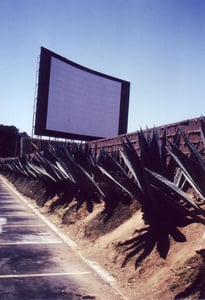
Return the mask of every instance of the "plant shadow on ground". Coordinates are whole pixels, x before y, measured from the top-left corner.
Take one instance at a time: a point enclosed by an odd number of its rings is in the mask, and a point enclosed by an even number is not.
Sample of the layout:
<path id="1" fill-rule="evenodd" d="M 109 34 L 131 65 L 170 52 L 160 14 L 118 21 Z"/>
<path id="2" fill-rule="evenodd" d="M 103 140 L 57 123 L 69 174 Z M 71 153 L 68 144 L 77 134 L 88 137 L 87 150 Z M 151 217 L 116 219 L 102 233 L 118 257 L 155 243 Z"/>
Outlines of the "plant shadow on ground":
<path id="1" fill-rule="evenodd" d="M 107 210 L 107 208 L 105 208 L 101 211 L 91 220 L 86 224 L 84 234 L 87 238 L 94 240 L 100 236 L 104 235 L 113 231 L 114 230 L 133 216 L 133 215 L 138 209 L 134 202 L 130 201 L 130 203 L 123 202 L 119 202 L 117 206 L 111 210 Z"/>
<path id="2" fill-rule="evenodd" d="M 176 222 L 176 218 L 174 224 L 169 222 L 153 223 L 153 224 L 138 230 L 138 229 L 133 233 L 137 235 L 133 238 L 117 244 L 117 247 L 120 252 L 127 253 L 122 263 L 123 268 L 133 257 L 137 256 L 135 263 L 135 269 L 139 266 L 146 257 L 150 255 L 152 251 L 156 248 L 161 258 L 166 259 L 168 253 L 170 248 L 170 238 L 176 241 L 181 243 L 186 242 L 186 236 L 178 229 L 184 227 L 192 223 L 197 221 L 186 217 Z"/>

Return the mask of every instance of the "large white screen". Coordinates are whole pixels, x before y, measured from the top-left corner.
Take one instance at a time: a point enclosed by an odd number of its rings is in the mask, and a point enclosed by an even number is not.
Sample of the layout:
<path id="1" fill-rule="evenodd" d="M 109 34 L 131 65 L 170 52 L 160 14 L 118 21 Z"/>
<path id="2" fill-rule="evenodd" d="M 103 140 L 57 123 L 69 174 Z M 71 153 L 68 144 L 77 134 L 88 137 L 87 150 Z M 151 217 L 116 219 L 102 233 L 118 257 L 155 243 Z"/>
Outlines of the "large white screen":
<path id="1" fill-rule="evenodd" d="M 118 135 L 119 125 L 120 104 L 121 94 L 121 83 L 80 69 L 66 63 L 52 56 L 51 61 L 51 66 L 49 87 L 48 104 L 46 127 L 47 130 L 66 132 L 83 135 L 103 137 L 109 137 Z"/>

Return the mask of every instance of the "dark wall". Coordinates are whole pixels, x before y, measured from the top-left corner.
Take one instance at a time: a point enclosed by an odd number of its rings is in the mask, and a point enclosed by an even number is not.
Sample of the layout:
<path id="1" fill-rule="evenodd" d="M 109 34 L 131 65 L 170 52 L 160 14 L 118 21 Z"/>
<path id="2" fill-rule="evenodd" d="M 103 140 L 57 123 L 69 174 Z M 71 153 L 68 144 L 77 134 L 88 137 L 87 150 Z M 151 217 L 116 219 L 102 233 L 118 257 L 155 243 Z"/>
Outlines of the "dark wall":
<path id="1" fill-rule="evenodd" d="M 170 124 L 157 127 L 156 127 L 160 135 L 161 135 L 165 127 L 167 131 L 167 136 L 171 138 L 175 133 L 177 130 L 177 128 L 181 128 L 188 136 L 191 142 L 195 144 L 197 144 L 201 143 L 200 128 L 200 118 L 193 118 L 195 119 L 190 119 Z M 137 136 L 137 132 L 132 132 L 134 133 L 130 133 L 111 138 L 98 140 L 89 142 L 89 144 L 93 150 L 97 152 L 101 149 L 103 148 L 110 152 L 113 150 L 121 149 L 122 147 L 122 139 L 125 139 L 125 137 L 128 137 L 129 139 L 133 144 L 136 150 L 139 150 L 138 140 Z M 185 153 L 186 152 L 186 148 L 184 144 L 180 145 L 183 149 Z M 152 127 L 148 130 L 152 131 Z"/>

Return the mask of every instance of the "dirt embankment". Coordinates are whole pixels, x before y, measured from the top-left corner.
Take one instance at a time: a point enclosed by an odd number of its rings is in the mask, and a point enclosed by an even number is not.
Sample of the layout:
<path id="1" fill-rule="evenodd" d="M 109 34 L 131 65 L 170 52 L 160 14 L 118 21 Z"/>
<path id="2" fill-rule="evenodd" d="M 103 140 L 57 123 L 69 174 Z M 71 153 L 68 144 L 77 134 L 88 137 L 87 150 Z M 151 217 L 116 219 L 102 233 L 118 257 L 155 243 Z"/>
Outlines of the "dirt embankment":
<path id="1" fill-rule="evenodd" d="M 165 259 L 161 258 L 156 245 L 145 256 L 143 261 L 135 268 L 136 260 L 143 248 L 138 249 L 135 240 L 145 226 L 143 222 L 141 212 L 137 210 L 134 203 L 127 205 L 123 204 L 117 207 L 112 215 L 105 223 L 104 208 L 102 204 L 97 204 L 92 213 L 88 213 L 85 206 L 76 211 L 74 201 L 66 208 L 60 207 L 56 209 L 54 214 L 49 215 L 53 222 L 57 223 L 80 247 L 87 258 L 97 261 L 100 264 L 116 278 L 122 290 L 129 300 L 133 300 L 144 299 L 148 300 L 187 299 L 205 299 L 205 279 L 204 275 L 205 267 L 205 227 L 201 224 L 194 223 L 178 229 L 186 237 L 186 241 L 180 240 L 177 242 L 171 238 L 168 253 Z M 55 199 L 52 199 L 45 207 L 40 209 L 43 213 L 48 214 L 49 208 Z M 123 245 L 119 245 L 128 240 L 133 242 Z M 123 267 L 122 266 L 126 258 L 129 258 Z"/>

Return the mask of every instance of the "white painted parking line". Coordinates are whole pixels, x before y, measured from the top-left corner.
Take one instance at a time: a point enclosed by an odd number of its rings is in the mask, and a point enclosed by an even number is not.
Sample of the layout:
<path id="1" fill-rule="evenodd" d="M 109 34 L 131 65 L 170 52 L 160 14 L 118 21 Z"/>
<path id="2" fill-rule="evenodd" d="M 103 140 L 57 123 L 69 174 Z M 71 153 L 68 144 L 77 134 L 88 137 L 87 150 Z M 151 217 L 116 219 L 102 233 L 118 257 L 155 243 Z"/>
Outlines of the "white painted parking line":
<path id="1" fill-rule="evenodd" d="M 90 274 L 90 272 L 70 272 L 68 273 L 49 273 L 27 274 L 14 274 L 4 275 L 0 275 L 0 279 L 17 278 L 21 278 L 38 277 L 51 277 L 55 276 L 53 277 L 60 276 L 71 276 L 78 275 L 80 276 Z"/>
<path id="2" fill-rule="evenodd" d="M 17 191 L 4 179 L 6 178 L 1 177 L 2 180 L 5 184 L 20 200 L 36 214 L 45 224 L 49 226 L 52 231 L 56 233 L 71 249 L 76 250 L 78 247 L 78 245 L 71 239 L 66 235 L 61 232 L 60 231 L 56 226 L 52 223 L 44 216 L 31 204 Z"/>
<path id="3" fill-rule="evenodd" d="M 119 290 L 119 288 L 116 283 L 116 279 L 105 270 L 97 263 L 93 261 L 88 260 L 82 255 L 80 250 L 78 246 L 69 236 L 64 234 L 52 223 L 44 216 L 30 203 L 17 191 L 8 183 L 6 179 L 1 176 L 0 176 L 2 180 L 9 189 L 28 207 L 46 224 L 49 226 L 52 231 L 56 233 L 58 237 L 60 237 L 62 241 L 68 245 L 81 259 L 85 264 L 97 274 L 105 282 L 109 284 L 112 288 L 114 290 L 125 300 L 128 300 L 126 296 Z"/>
<path id="4" fill-rule="evenodd" d="M 34 213 L 30 213 L 30 214 L 26 212 L 26 216 L 22 215 L 24 214 L 19 215 L 21 214 L 16 215 L 18 214 L 6 214 L 0 215 L 0 219 L 2 217 L 10 217 L 19 218 L 23 218 L 36 217 Z"/>
<path id="5" fill-rule="evenodd" d="M 0 242 L 0 246 L 4 246 L 17 245 L 25 245 L 30 244 L 28 245 L 37 244 L 61 244 L 64 242 L 60 240 L 58 241 L 35 241 L 37 242 L 33 241 L 24 241 L 20 242 L 22 241 L 14 242 Z"/>
<path id="6" fill-rule="evenodd" d="M 2 226 L 4 226 L 4 228 L 10 227 L 14 228 L 12 227 L 16 228 L 14 227 L 20 227 L 25 226 L 22 228 L 26 228 L 30 227 L 34 228 L 39 227 L 44 227 L 47 225 L 43 224 L 44 225 L 36 224 L 28 224 L 24 225 L 20 224 L 7 224 Z"/>
<path id="7" fill-rule="evenodd" d="M 0 233 L 4 232 L 3 231 L 3 226 L 7 223 L 7 219 L 3 217 L 0 217 Z"/>

